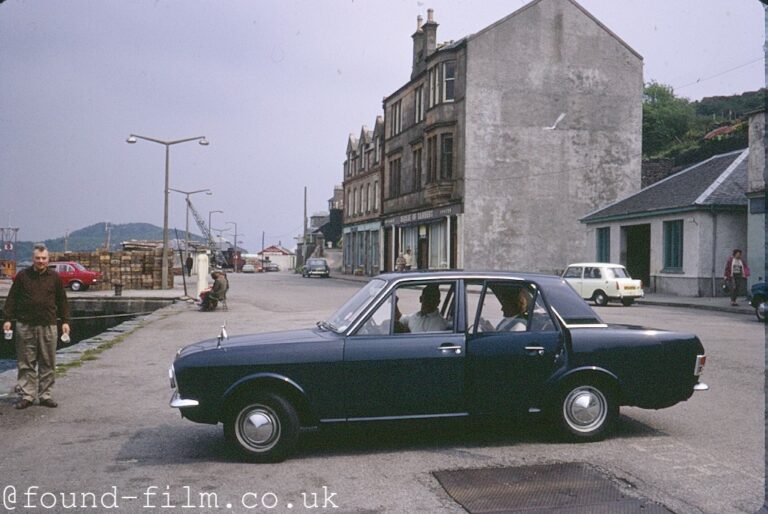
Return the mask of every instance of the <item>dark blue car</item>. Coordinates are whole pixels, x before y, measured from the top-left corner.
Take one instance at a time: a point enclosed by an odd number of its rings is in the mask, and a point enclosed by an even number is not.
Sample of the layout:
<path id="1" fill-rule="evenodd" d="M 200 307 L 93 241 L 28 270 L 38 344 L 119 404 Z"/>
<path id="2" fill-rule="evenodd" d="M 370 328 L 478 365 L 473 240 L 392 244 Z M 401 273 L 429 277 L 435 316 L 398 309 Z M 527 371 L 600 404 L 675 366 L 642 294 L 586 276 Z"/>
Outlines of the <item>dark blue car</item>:
<path id="1" fill-rule="evenodd" d="M 752 285 L 750 292 L 750 303 L 755 309 L 757 319 L 762 322 L 765 322 L 766 299 L 768 299 L 768 284 L 765 282 L 760 282 Z"/>
<path id="2" fill-rule="evenodd" d="M 258 462 L 283 460 L 295 447 L 301 428 L 348 422 L 476 416 L 523 416 L 538 412 L 556 421 L 567 438 L 586 441 L 598 439 L 609 433 L 622 405 L 656 409 L 672 406 L 709 387 L 699 381 L 706 359 L 704 348 L 696 335 L 605 324 L 561 277 L 510 273 L 437 272 L 380 275 L 366 284 L 332 316 L 311 329 L 220 338 L 195 343 L 179 351 L 169 371 L 173 394 L 170 404 L 191 421 L 214 424 L 222 422 L 227 439 L 246 456 Z"/>

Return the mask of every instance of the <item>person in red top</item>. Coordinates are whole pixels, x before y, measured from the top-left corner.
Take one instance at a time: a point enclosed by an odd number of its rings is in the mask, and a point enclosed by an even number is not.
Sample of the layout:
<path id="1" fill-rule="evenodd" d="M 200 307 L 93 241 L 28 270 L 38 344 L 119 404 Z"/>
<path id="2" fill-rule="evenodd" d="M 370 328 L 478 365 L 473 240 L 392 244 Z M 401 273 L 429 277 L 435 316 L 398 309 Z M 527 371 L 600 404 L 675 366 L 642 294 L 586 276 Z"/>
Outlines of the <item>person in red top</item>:
<path id="1" fill-rule="evenodd" d="M 731 256 L 727 260 L 724 272 L 724 278 L 729 287 L 730 292 L 731 306 L 737 306 L 736 298 L 741 295 L 746 295 L 746 280 L 750 275 L 750 271 L 745 259 L 742 259 L 742 251 L 739 249 L 734 249 Z"/>

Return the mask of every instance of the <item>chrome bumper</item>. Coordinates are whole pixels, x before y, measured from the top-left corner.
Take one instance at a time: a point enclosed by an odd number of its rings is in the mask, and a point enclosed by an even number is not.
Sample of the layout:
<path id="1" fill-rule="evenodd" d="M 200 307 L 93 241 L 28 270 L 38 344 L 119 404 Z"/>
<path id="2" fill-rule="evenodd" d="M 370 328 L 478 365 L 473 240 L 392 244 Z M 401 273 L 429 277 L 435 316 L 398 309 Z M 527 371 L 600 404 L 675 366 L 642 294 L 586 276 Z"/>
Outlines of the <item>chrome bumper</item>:
<path id="1" fill-rule="evenodd" d="M 180 397 L 178 392 L 175 390 L 169 404 L 171 408 L 178 408 L 197 407 L 200 403 L 196 400 L 188 399 L 184 399 Z"/>
<path id="2" fill-rule="evenodd" d="M 693 386 L 694 391 L 705 391 L 709 390 L 709 386 L 707 384 L 700 382 L 696 384 Z"/>

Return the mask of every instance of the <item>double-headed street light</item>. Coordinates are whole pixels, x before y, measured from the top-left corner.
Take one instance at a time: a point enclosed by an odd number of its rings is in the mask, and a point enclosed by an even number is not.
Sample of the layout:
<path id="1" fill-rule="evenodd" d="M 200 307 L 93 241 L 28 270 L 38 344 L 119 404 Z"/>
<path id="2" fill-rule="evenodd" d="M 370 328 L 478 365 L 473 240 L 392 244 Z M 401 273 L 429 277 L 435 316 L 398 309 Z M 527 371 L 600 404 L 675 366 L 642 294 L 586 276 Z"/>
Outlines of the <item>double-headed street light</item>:
<path id="1" fill-rule="evenodd" d="M 184 191 L 172 188 L 168 190 L 180 193 L 186 195 L 186 222 L 185 245 L 185 251 L 187 258 L 189 255 L 189 212 L 191 203 L 189 198 L 191 195 L 204 192 L 207 195 L 212 195 L 211 189 L 204 189 L 192 191 Z"/>
<path id="2" fill-rule="evenodd" d="M 162 282 L 161 289 L 168 289 L 168 268 L 167 264 L 168 248 L 168 215 L 169 193 L 169 150 L 170 146 L 182 143 L 194 141 L 198 141 L 200 145 L 205 146 L 210 145 L 204 136 L 183 139 L 170 141 L 166 141 L 134 134 L 130 134 L 126 142 L 133 145 L 139 139 L 164 145 L 166 150 L 165 155 L 165 176 L 164 199 L 163 245 L 162 248 Z"/>

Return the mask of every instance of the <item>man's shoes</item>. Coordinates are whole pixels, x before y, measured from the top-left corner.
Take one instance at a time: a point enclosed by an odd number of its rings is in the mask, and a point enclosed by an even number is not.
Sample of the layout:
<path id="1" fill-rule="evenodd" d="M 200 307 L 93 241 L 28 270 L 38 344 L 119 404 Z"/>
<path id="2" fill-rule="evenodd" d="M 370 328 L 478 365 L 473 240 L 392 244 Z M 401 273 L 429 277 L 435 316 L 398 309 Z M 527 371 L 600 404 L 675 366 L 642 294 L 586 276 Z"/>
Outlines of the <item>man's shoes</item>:
<path id="1" fill-rule="evenodd" d="M 32 402 L 26 399 L 21 399 L 16 404 L 14 409 L 21 410 L 25 409 L 32 405 Z"/>
<path id="2" fill-rule="evenodd" d="M 50 398 L 46 398 L 48 399 L 41 399 L 39 402 L 40 406 L 42 406 L 50 408 L 56 408 L 58 405 L 58 403 L 52 399 Z"/>

